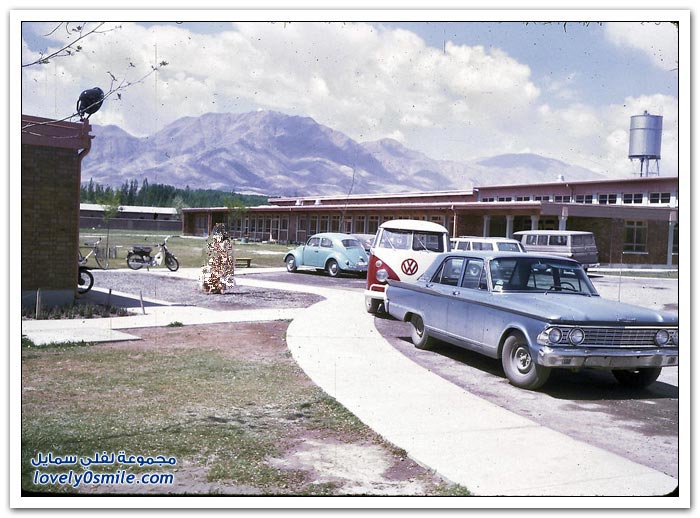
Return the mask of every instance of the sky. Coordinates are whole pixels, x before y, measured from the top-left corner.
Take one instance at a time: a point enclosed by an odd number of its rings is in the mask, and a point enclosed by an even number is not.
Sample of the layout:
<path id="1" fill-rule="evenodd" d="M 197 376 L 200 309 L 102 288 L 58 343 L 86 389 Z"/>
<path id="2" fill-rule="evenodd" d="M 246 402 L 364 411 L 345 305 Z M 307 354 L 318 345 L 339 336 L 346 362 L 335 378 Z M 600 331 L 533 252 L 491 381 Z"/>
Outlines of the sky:
<path id="1" fill-rule="evenodd" d="M 194 117 L 210 112 L 242 112 L 268 110 L 309 117 L 360 142 L 391 138 L 434 159 L 464 161 L 506 153 L 535 153 L 587 168 L 610 177 L 633 177 L 640 165 L 628 159 L 630 117 L 644 113 L 663 116 L 661 175 L 678 175 L 679 103 L 688 109 L 689 99 L 679 99 L 679 31 L 674 24 L 627 11 L 624 18 L 603 12 L 586 23 L 553 17 L 544 23 L 527 10 L 518 17 L 488 18 L 495 21 L 460 21 L 477 17 L 456 13 L 421 18 L 365 14 L 332 22 L 310 22 L 308 15 L 291 22 L 233 21 L 232 13 L 213 22 L 184 17 L 182 22 L 126 21 L 114 18 L 80 40 L 80 52 L 50 59 L 47 64 L 30 64 L 98 26 L 96 22 L 25 21 L 21 27 L 21 107 L 24 114 L 60 119 L 73 115 L 80 91 L 97 86 L 109 94 L 101 110 L 89 119 L 96 125 L 115 124 L 136 137 L 150 136 L 180 117 Z"/>

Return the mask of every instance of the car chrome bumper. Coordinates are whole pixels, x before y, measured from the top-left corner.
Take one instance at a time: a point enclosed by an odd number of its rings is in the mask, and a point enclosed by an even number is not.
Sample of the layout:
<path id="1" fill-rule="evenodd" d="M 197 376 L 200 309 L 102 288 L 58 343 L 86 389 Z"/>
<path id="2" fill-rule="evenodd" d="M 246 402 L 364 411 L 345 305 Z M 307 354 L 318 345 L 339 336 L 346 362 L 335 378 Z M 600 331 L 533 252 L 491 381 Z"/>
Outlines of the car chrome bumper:
<path id="1" fill-rule="evenodd" d="M 538 363 L 543 366 L 552 367 L 581 368 L 585 367 L 613 369 L 620 368 L 628 369 L 633 368 L 655 367 L 678 366 L 678 348 L 630 349 L 594 348 L 552 347 L 546 346 L 538 351 Z"/>

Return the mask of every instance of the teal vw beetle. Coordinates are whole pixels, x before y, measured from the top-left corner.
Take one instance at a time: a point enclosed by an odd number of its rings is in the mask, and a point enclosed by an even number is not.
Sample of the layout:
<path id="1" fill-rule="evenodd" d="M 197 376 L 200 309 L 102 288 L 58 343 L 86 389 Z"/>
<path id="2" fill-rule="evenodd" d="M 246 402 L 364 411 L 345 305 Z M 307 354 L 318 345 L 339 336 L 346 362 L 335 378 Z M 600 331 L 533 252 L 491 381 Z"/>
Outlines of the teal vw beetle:
<path id="1" fill-rule="evenodd" d="M 319 233 L 310 237 L 306 243 L 287 253 L 284 259 L 286 267 L 289 272 L 296 272 L 299 267 L 313 267 L 320 270 L 325 270 L 330 276 L 335 277 L 342 273 L 366 274 L 368 265 L 368 256 L 361 242 L 352 235 L 339 233 Z"/>

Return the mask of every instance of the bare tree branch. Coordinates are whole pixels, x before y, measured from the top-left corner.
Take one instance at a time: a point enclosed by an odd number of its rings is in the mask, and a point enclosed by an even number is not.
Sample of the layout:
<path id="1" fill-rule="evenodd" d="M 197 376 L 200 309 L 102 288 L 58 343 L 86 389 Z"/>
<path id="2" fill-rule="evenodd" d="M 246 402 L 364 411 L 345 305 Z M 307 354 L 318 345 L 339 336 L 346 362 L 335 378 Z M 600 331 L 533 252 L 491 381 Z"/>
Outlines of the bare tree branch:
<path id="1" fill-rule="evenodd" d="M 72 32 L 77 34 L 76 38 L 63 47 L 45 56 L 44 55 L 32 62 L 20 65 L 22 68 L 37 65 L 48 64 L 52 58 L 70 56 L 82 50 L 82 46 L 75 44 L 93 34 L 103 34 L 121 28 L 121 26 L 117 26 L 106 30 L 99 30 L 106 22 L 100 22 L 97 26 L 84 33 L 85 28 L 85 24 L 80 25 L 70 30 L 68 22 L 62 22 L 58 26 L 51 31 L 47 36 L 53 34 L 59 27 L 64 26 L 69 35 Z"/>

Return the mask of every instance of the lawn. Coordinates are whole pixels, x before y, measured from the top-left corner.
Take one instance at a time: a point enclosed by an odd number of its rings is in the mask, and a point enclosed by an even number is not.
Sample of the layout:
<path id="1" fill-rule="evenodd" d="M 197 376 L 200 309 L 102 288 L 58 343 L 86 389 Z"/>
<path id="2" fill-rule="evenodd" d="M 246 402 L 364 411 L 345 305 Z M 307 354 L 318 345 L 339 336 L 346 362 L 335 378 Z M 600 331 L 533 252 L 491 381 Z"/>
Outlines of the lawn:
<path id="1" fill-rule="evenodd" d="M 117 259 L 111 258 L 109 262 L 109 269 L 118 268 L 126 268 L 126 255 L 129 249 L 135 245 L 154 247 L 152 255 L 157 254 L 156 244 L 161 243 L 169 234 L 161 232 L 145 231 L 111 230 L 109 234 L 109 248 L 116 249 Z M 286 251 L 292 249 L 293 245 L 284 245 L 269 243 L 249 243 L 243 244 L 236 241 L 234 247 L 234 256 L 242 258 L 251 258 L 251 267 L 284 267 L 283 259 Z M 177 257 L 181 267 L 200 267 L 205 263 L 207 239 L 202 237 L 172 235 L 167 244 L 168 248 Z M 107 232 L 97 232 L 91 229 L 80 229 L 80 243 L 81 251 L 85 256 L 91 249 L 90 245 L 102 237 L 101 246 L 107 246 Z M 96 267 L 94 259 L 90 257 L 88 265 Z"/>
<path id="2" fill-rule="evenodd" d="M 450 484 L 408 459 L 405 452 L 388 444 L 313 383 L 294 362 L 285 345 L 286 322 L 154 328 L 131 330 L 143 340 L 90 345 L 82 343 L 38 348 L 25 339 L 22 349 L 22 488 L 28 492 L 84 493 L 333 495 L 356 494 L 441 495 L 468 495 L 466 489 Z M 89 468 L 96 472 L 117 474 L 117 469 L 140 476 L 144 472 L 174 475 L 174 483 L 147 486 L 83 484 L 76 489 L 66 485 L 37 485 L 37 471 L 45 476 L 68 472 L 69 466 L 33 466 L 32 460 L 51 452 L 54 457 L 89 459 L 101 454 L 176 459 L 176 464 L 164 466 L 112 465 Z M 75 472 L 85 472 L 80 465 L 70 465 Z"/>

